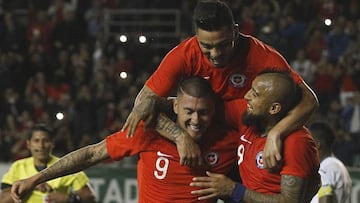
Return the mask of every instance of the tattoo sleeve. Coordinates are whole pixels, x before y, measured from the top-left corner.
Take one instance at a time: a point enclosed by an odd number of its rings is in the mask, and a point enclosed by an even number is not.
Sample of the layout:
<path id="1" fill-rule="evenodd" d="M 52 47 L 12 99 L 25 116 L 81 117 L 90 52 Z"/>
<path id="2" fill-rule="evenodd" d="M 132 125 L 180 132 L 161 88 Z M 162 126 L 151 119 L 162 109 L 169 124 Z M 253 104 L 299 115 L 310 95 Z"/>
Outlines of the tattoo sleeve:
<path id="1" fill-rule="evenodd" d="M 175 142 L 177 137 L 181 135 L 183 132 L 183 130 L 178 126 L 170 119 L 164 114 L 162 113 L 160 113 L 157 119 L 155 130 L 158 132 L 164 137 L 174 142 Z"/>
<path id="2" fill-rule="evenodd" d="M 44 170 L 39 173 L 40 176 L 38 180 L 37 179 L 38 184 L 52 179 L 70 174 L 80 171 L 96 164 L 104 160 L 109 158 L 109 155 L 107 151 L 105 140 L 104 140 L 99 143 L 92 145 L 84 147 L 68 154 L 63 157 L 55 163 L 48 168 Z"/>
<path id="3" fill-rule="evenodd" d="M 171 115 L 173 113 L 172 108 L 172 101 L 166 98 L 156 95 L 151 89 L 146 86 L 144 86 L 141 90 L 137 96 L 135 101 L 134 106 L 140 106 L 137 104 L 139 104 L 143 102 L 155 102 L 155 107 L 158 112 L 163 112 L 167 114 L 167 115 Z M 140 108 L 136 110 L 139 111 L 148 111 L 148 109 L 142 109 Z M 150 105 L 141 105 L 146 108 Z"/>
<path id="4" fill-rule="evenodd" d="M 299 177 L 288 175 L 282 175 L 281 178 L 281 193 L 279 194 L 265 194 L 253 191 L 253 190 L 248 189 L 245 191 L 244 202 L 261 203 L 261 202 L 274 203 L 286 203 L 290 202 L 295 203 L 301 203 L 305 201 L 305 180 Z"/>
<path id="5" fill-rule="evenodd" d="M 136 97 L 134 104 L 136 106 L 144 100 L 145 98 L 154 97 L 161 98 L 155 94 L 152 90 L 145 85 L 144 86 L 140 91 Z"/>

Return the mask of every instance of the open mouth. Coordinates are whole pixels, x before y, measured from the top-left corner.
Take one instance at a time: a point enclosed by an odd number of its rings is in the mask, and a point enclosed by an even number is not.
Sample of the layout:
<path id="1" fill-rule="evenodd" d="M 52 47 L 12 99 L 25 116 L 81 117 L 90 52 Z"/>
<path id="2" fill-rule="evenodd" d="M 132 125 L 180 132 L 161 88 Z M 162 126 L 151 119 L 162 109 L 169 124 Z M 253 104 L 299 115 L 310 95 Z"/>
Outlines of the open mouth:
<path id="1" fill-rule="evenodd" d="M 200 130 L 200 125 L 196 125 L 190 124 L 188 125 L 191 130 L 195 132 L 199 132 Z"/>

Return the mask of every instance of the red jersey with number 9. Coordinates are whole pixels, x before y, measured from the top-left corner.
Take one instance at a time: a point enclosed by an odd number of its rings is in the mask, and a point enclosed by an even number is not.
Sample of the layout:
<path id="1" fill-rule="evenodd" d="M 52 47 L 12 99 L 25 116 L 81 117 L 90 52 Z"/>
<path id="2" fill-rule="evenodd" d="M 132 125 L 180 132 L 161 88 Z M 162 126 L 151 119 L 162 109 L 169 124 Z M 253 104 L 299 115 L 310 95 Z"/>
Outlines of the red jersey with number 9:
<path id="1" fill-rule="evenodd" d="M 113 160 L 118 160 L 124 157 L 139 154 L 140 157 L 137 166 L 138 192 L 139 203 L 177 202 L 181 203 L 186 202 L 207 203 L 214 202 L 214 199 L 201 201 L 197 200 L 197 196 L 191 194 L 190 192 L 200 188 L 190 187 L 189 185 L 193 177 L 198 176 L 206 176 L 206 171 L 227 174 L 232 168 L 236 166 L 236 162 L 237 132 L 229 132 L 227 133 L 220 131 L 205 135 L 200 144 L 201 149 L 205 164 L 201 167 L 197 168 L 192 168 L 180 165 L 180 159 L 175 145 L 162 137 L 152 130 L 143 131 L 143 126 L 139 125 L 133 138 L 126 138 L 126 132 L 117 132 L 107 137 L 106 142 L 108 153 Z"/>

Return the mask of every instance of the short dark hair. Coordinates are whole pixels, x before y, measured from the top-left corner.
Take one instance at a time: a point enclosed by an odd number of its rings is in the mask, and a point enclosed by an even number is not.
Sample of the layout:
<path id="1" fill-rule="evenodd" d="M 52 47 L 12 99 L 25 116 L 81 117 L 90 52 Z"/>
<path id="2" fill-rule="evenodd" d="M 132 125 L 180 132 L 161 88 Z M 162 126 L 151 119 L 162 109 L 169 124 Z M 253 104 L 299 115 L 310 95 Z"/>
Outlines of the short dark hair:
<path id="1" fill-rule="evenodd" d="M 182 80 L 178 86 L 177 94 L 178 96 L 183 94 L 184 93 L 185 93 L 191 96 L 199 98 L 208 98 L 215 99 L 215 94 L 209 81 L 201 77 L 196 76 L 192 76 Z"/>
<path id="2" fill-rule="evenodd" d="M 314 138 L 316 140 L 326 145 L 325 146 L 326 148 L 331 149 L 335 139 L 335 135 L 334 131 L 330 126 L 330 125 L 323 121 L 316 121 L 312 123 L 311 123 L 308 128 L 309 128 L 310 132 Z"/>
<path id="3" fill-rule="evenodd" d="M 217 0 L 200 0 L 197 4 L 194 10 L 193 20 L 195 31 L 199 28 L 207 31 L 211 31 L 218 30 L 224 26 L 228 26 L 229 28 L 233 26 L 235 22 L 234 21 L 232 11 L 228 5 L 224 2 Z"/>
<path id="4" fill-rule="evenodd" d="M 42 131 L 47 133 L 51 141 L 52 140 L 53 140 L 54 135 L 52 134 L 54 133 L 52 128 L 47 125 L 48 124 L 42 123 L 38 123 L 34 125 L 31 130 L 28 136 L 29 141 L 32 137 L 34 131 Z"/>
<path id="5" fill-rule="evenodd" d="M 290 74 L 290 71 L 286 71 L 278 70 L 274 68 L 267 68 L 258 75 L 269 74 L 273 74 L 285 80 L 287 84 L 283 86 L 286 91 L 282 91 L 281 94 L 276 94 L 277 98 L 276 99 L 281 103 L 282 109 L 280 114 L 281 116 L 279 117 L 283 117 L 292 109 L 299 103 L 302 98 L 302 90 L 300 86 L 295 82 L 293 78 Z"/>

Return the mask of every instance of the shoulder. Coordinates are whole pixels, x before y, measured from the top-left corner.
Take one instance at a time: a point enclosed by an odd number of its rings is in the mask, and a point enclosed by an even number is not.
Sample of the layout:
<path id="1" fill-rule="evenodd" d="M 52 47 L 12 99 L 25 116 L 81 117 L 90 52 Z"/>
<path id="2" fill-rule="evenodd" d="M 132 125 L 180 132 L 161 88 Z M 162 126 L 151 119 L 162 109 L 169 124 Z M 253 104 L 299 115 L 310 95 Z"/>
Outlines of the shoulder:
<path id="1" fill-rule="evenodd" d="M 196 36 L 195 36 L 188 38 L 182 41 L 170 51 L 173 52 L 182 52 L 186 53 L 191 52 L 200 51 L 199 44 L 198 46 L 198 41 Z"/>
<path id="2" fill-rule="evenodd" d="M 34 162 L 32 157 L 27 157 L 29 158 L 25 158 L 17 160 L 11 164 L 10 168 L 17 168 L 19 167 L 33 165 L 34 163 Z"/>
<path id="3" fill-rule="evenodd" d="M 298 155 L 303 154 L 301 155 L 308 156 L 318 156 L 317 154 L 317 150 L 315 142 L 309 131 L 305 128 L 301 128 L 301 129 L 295 131 L 289 134 L 284 141 L 284 148 L 287 149 L 286 152 L 291 154 L 295 153 Z"/>
<path id="4" fill-rule="evenodd" d="M 243 41 L 247 41 L 248 47 L 248 51 L 246 61 L 247 59 L 247 65 L 254 69 L 254 68 L 260 71 L 265 68 L 278 68 L 282 70 L 288 70 L 290 67 L 286 60 L 285 59 L 279 52 L 269 45 L 254 37 L 249 35 L 245 35 L 241 34 Z M 239 47 L 239 51 L 241 51 L 241 47 Z M 261 58 L 261 60 L 258 59 Z"/>
<path id="5" fill-rule="evenodd" d="M 314 141 L 314 140 L 309 131 L 304 127 L 301 128 L 292 132 L 286 137 L 285 142 L 286 143 L 290 143 L 300 141 L 309 142 L 313 143 Z"/>
<path id="6" fill-rule="evenodd" d="M 347 170 L 345 166 L 338 158 L 334 157 L 328 157 L 321 161 L 320 165 L 320 169 L 323 170 L 327 171 L 331 170 L 338 171 L 343 170 Z"/>

